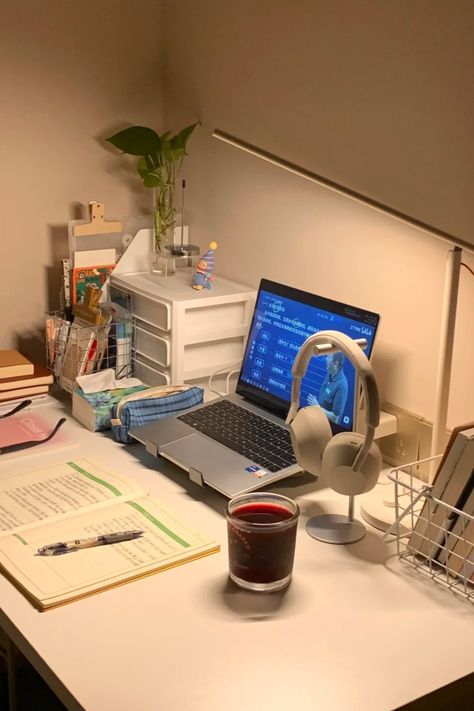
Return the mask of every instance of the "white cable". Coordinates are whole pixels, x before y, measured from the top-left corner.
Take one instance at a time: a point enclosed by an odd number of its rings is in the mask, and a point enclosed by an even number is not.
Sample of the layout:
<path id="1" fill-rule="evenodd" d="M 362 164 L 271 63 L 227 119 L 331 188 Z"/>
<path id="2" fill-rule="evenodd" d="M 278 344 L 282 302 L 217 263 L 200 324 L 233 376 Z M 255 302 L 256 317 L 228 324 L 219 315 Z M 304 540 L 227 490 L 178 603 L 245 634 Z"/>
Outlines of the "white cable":
<path id="1" fill-rule="evenodd" d="M 241 371 L 239 370 L 233 370 L 229 372 L 226 379 L 226 395 L 230 394 L 229 393 L 230 381 L 231 376 L 236 373 L 238 373 Z"/>
<path id="2" fill-rule="evenodd" d="M 241 363 L 241 358 L 229 364 L 223 366 L 219 368 L 212 373 L 210 375 L 208 379 L 208 389 L 212 392 L 220 396 L 228 394 L 228 379 L 226 384 L 227 392 L 223 393 L 212 388 L 212 378 L 221 372 L 226 372 L 229 368 L 233 368 L 236 364 L 237 365 Z M 233 370 L 228 374 L 230 375 L 237 371 Z"/>

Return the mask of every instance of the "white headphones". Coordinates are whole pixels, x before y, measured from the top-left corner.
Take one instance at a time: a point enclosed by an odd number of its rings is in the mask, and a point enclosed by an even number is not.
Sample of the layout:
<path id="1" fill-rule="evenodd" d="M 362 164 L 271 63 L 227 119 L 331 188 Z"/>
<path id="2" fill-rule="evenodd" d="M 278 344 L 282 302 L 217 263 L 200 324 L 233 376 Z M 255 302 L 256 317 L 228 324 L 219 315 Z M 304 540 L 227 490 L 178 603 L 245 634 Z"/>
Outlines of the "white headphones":
<path id="1" fill-rule="evenodd" d="M 292 370 L 293 379 L 291 405 L 286 422 L 290 425 L 290 434 L 296 459 L 301 468 L 316 476 L 323 475 L 328 485 L 338 493 L 350 496 L 364 493 L 371 490 L 376 484 L 382 464 L 381 452 L 374 442 L 375 429 L 379 423 L 379 399 L 377 386 L 374 374 L 368 359 L 359 346 L 348 336 L 340 332 L 327 330 L 306 338 L 295 359 Z M 318 406 L 307 406 L 298 410 L 299 404 L 301 382 L 316 345 L 330 344 L 346 355 L 358 373 L 364 394 L 367 430 L 365 435 L 353 432 L 344 432 L 333 436 L 329 422 L 322 408 Z"/>

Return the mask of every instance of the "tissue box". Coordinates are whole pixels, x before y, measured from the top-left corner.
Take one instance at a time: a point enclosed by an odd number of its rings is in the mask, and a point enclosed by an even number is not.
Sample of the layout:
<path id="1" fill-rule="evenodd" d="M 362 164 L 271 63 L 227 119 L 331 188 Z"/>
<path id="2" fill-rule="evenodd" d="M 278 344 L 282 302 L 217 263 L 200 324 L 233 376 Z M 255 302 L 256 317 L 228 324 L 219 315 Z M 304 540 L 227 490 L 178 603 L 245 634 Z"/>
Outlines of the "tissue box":
<path id="1" fill-rule="evenodd" d="M 144 385 L 125 388 L 119 388 L 93 393 L 85 394 L 81 388 L 77 388 L 73 393 L 72 398 L 72 415 L 90 431 L 98 431 L 110 429 L 111 412 L 113 407 L 124 397 L 142 390 L 146 390 L 150 386 Z"/>

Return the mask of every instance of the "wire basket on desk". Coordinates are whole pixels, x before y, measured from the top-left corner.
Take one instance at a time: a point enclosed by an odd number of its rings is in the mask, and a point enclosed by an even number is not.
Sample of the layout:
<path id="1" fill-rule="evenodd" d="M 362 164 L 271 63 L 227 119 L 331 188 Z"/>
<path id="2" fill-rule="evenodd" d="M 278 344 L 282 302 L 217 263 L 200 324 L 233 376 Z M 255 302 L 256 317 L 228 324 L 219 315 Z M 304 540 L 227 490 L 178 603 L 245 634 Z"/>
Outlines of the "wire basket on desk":
<path id="1" fill-rule="evenodd" d="M 108 368 L 113 368 L 117 379 L 133 375 L 133 321 L 130 314 L 105 325 L 84 325 L 67 321 L 64 312 L 56 311 L 46 315 L 46 335 L 47 363 L 54 376 L 56 382 L 65 390 L 71 392 L 76 388 L 76 377 Z"/>
<path id="2" fill-rule="evenodd" d="M 436 581 L 474 603 L 474 517 L 432 495 L 433 486 L 423 482 L 418 478 L 421 470 L 434 461 L 440 459 L 442 455 L 419 461 L 393 469 L 388 476 L 395 483 L 395 521 L 387 531 L 386 536 L 392 534 L 396 536 L 397 552 L 400 559 Z"/>

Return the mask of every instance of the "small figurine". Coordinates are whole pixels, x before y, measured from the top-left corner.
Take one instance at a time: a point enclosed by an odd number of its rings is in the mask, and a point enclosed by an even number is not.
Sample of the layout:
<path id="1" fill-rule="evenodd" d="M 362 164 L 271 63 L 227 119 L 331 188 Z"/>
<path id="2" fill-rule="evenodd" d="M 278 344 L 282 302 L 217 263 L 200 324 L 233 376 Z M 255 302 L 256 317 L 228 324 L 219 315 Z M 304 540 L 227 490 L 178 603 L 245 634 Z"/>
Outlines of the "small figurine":
<path id="1" fill-rule="evenodd" d="M 194 289 L 201 290 L 204 288 L 210 289 L 212 285 L 214 265 L 214 251 L 218 246 L 217 242 L 213 241 L 209 243 L 209 249 L 199 260 L 192 278 L 192 285 Z"/>

